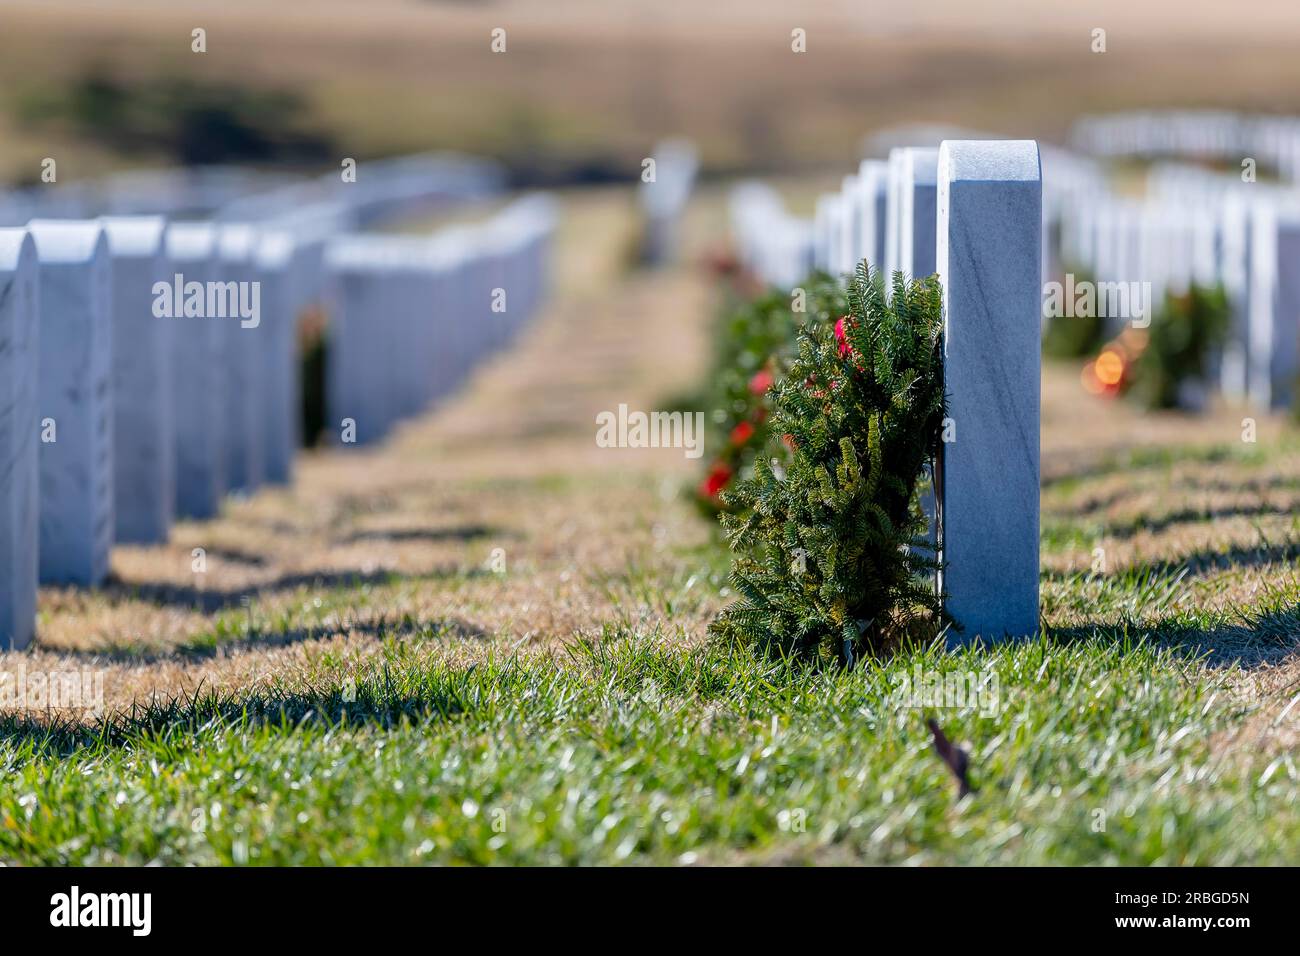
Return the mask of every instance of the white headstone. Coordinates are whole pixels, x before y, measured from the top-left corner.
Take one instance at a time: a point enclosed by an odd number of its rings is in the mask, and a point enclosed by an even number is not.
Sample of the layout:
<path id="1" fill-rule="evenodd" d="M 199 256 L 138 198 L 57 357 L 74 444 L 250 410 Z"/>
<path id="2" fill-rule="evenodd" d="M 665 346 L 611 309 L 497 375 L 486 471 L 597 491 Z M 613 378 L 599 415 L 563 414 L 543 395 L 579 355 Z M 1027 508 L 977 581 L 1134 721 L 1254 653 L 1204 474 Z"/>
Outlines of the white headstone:
<path id="1" fill-rule="evenodd" d="M 0 651 L 23 649 L 34 637 L 38 580 L 39 514 L 39 420 L 37 390 L 37 371 L 39 360 L 39 286 L 36 248 L 25 228 L 4 228 L 0 230 Z"/>
<path id="2" fill-rule="evenodd" d="M 362 445 L 377 441 L 386 434 L 393 417 L 388 362 L 389 292 L 385 285 L 390 269 L 374 236 L 354 235 L 338 238 L 327 247 L 325 263 L 329 278 L 330 322 L 327 370 L 327 431 L 338 441 L 348 427 L 346 444 Z"/>
<path id="3" fill-rule="evenodd" d="M 884 271 L 887 285 L 892 283 L 893 272 L 901 270 L 902 251 L 901 250 L 904 183 L 903 178 L 904 155 L 907 147 L 896 147 L 890 150 L 888 160 L 886 190 L 885 245 L 882 266 Z"/>
<path id="4" fill-rule="evenodd" d="M 1220 389 L 1228 399 L 1239 400 L 1247 398 L 1249 387 L 1250 324 L 1250 302 L 1251 246 L 1252 232 L 1250 203 L 1236 197 L 1229 197 L 1224 203 L 1221 236 L 1221 265 L 1223 281 L 1230 307 L 1230 324 L 1220 363 Z"/>
<path id="5" fill-rule="evenodd" d="M 267 231 L 260 236 L 255 253 L 255 261 L 261 280 L 261 353 L 264 408 L 262 427 L 264 479 L 271 484 L 286 484 L 291 480 L 294 456 L 301 442 L 301 373 L 297 347 L 297 328 L 301 309 L 307 305 L 309 297 L 310 250 L 298 243 L 291 234 L 281 231 Z"/>
<path id="6" fill-rule="evenodd" d="M 221 352 L 221 368 L 226 380 L 226 484 L 229 491 L 251 493 L 263 482 L 265 358 L 267 333 L 260 321 L 260 315 L 245 319 L 242 312 L 251 312 L 253 303 L 260 308 L 261 290 L 259 273 L 254 258 L 258 235 L 256 227 L 242 223 L 228 223 L 218 225 L 217 252 L 221 288 L 214 300 L 221 305 L 207 319 L 217 325 Z M 241 310 L 236 302 L 250 307 Z"/>
<path id="7" fill-rule="evenodd" d="M 866 259 L 872 268 L 878 270 L 883 269 L 885 264 L 888 171 L 889 167 L 886 161 L 868 159 L 861 162 L 858 177 L 858 202 L 854 204 L 860 210 L 858 247 L 861 251 L 861 258 Z"/>
<path id="8" fill-rule="evenodd" d="M 963 630 L 960 639 L 1031 635 L 1038 630 L 1039 542 L 1039 452 L 1041 269 L 1041 173 L 1037 144 L 1032 141 L 944 141 L 939 152 L 936 262 L 945 297 L 945 376 L 954 438 L 942 445 L 940 519 L 943 569 L 939 580 L 948 611 Z"/>
<path id="9" fill-rule="evenodd" d="M 857 230 L 855 226 L 856 211 L 855 202 L 858 186 L 856 176 L 847 176 L 843 178 L 837 206 L 836 228 L 834 273 L 838 276 L 853 274 L 860 258 L 856 244 Z"/>
<path id="10" fill-rule="evenodd" d="M 107 240 L 98 222 L 91 221 L 33 220 L 29 225 L 39 257 L 40 313 L 39 413 L 43 432 L 40 453 L 40 575 L 42 582 L 95 586 L 107 576 L 114 531 L 112 369 L 111 311 L 113 290 Z"/>
<path id="11" fill-rule="evenodd" d="M 226 381 L 221 360 L 222 323 L 206 318 L 206 306 L 186 315 L 185 301 L 206 303 L 207 282 L 218 280 L 215 225 L 205 223 L 172 223 L 166 230 L 166 251 L 173 268 L 172 284 L 180 283 L 182 292 L 181 313 L 170 318 L 173 367 L 172 396 L 175 442 L 176 516 L 203 520 L 217 515 L 226 489 Z"/>
<path id="12" fill-rule="evenodd" d="M 1297 375 L 1300 371 L 1297 361 L 1298 337 L 1300 333 L 1300 221 L 1291 214 L 1280 213 L 1270 208 L 1259 208 L 1252 220 L 1251 265 L 1251 285 L 1249 299 L 1249 318 L 1248 389 L 1252 404 L 1264 411 L 1290 407 L 1294 399 Z"/>
<path id="13" fill-rule="evenodd" d="M 898 268 L 910 279 L 923 278 L 935 273 L 935 252 L 937 213 L 937 174 L 938 150 L 931 148 L 910 148 L 902 150 L 900 161 L 901 196 Z"/>
<path id="14" fill-rule="evenodd" d="M 165 222 L 161 217 L 107 217 L 101 220 L 108 241 L 113 273 L 112 311 L 114 442 L 115 540 L 122 543 L 159 543 L 167 540 L 175 507 L 175 446 L 172 393 L 174 389 L 171 336 L 175 319 L 155 316 L 156 285 L 168 301 L 171 297 L 172 275 L 163 245 Z"/>

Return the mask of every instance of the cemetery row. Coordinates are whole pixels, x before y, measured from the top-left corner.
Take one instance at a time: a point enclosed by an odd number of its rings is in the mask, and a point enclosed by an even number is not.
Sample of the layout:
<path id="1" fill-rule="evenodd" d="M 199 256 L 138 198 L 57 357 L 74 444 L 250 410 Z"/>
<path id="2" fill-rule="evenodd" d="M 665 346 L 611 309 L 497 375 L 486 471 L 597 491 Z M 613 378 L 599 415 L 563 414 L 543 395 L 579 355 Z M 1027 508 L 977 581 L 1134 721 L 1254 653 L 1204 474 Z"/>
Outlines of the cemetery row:
<path id="1" fill-rule="evenodd" d="M 1236 168 L 1246 156 L 1275 172 L 1279 178 L 1292 182 L 1300 181 L 1300 117 L 1240 114 L 1229 111 L 1188 110 L 1184 111 L 1137 111 L 1085 117 L 1076 122 L 1069 139 L 1075 150 L 1095 156 L 1118 158 L 1144 158 L 1177 157 L 1223 163 Z"/>
<path id="2" fill-rule="evenodd" d="M 37 583 L 95 586 L 105 581 L 114 543 L 164 543 L 174 518 L 203 519 L 217 515 L 224 496 L 291 481 L 301 416 L 297 327 L 306 312 L 321 309 L 329 317 L 328 434 L 342 446 L 373 441 L 455 389 L 479 361 L 505 346 L 537 309 L 544 293 L 547 252 L 557 216 L 544 195 L 520 198 L 486 221 L 416 237 L 355 232 L 356 226 L 463 193 L 434 182 L 419 188 L 376 189 L 358 200 L 305 200 L 308 191 L 293 185 L 225 207 L 214 220 L 170 222 L 161 214 L 33 220 L 22 227 L 0 228 L 0 647 L 24 648 L 34 636 Z"/>
<path id="3" fill-rule="evenodd" d="M 1042 267 L 1044 275 L 1044 324 L 1087 316 L 1101 318 L 1106 335 L 1119 336 L 1126 328 L 1145 329 L 1169 295 L 1183 295 L 1192 287 L 1224 289 L 1229 313 L 1226 339 L 1210 354 L 1202 380 L 1187 382 L 1178 399 L 1185 407 L 1200 407 L 1212 392 L 1262 411 L 1293 407 L 1300 360 L 1300 187 L 1290 181 L 1300 169 L 1300 119 L 1196 113 L 1122 115 L 1081 121 L 1072 140 L 1096 152 L 1097 156 L 1042 146 Z M 739 193 L 736 206 L 746 221 L 737 225 L 748 258 L 762 278 L 780 287 L 796 284 L 813 264 L 845 272 L 851 265 L 842 200 L 835 196 L 822 197 L 812 222 L 785 213 L 775 195 L 752 183 Z M 920 153 L 894 146 L 885 160 L 865 159 L 853 181 L 874 196 L 869 233 L 860 246 L 873 266 L 910 273 L 907 244 L 899 239 L 910 226 L 896 219 L 907 201 L 899 186 Z M 1119 186 L 1107 157 L 1158 158 Z M 903 130 L 923 147 L 937 143 L 943 132 L 932 127 Z M 1257 176 L 1257 167 L 1278 171 L 1283 181 L 1265 181 Z M 875 145 L 898 140 L 887 135 L 876 138 Z M 1227 172 L 1200 163 L 1228 164 Z"/>
<path id="4" fill-rule="evenodd" d="M 963 627 L 965 639 L 1033 634 L 1038 628 L 1039 530 L 1039 391 L 1043 185 L 1038 144 L 1031 141 L 944 140 L 937 148 L 911 147 L 893 150 L 888 161 L 866 160 L 837 193 L 821 197 L 812 223 L 789 215 L 774 192 L 753 182 L 737 188 L 730 203 L 733 232 L 739 255 L 748 268 L 770 284 L 788 289 L 798 286 L 814 268 L 840 275 L 850 273 L 859 261 L 913 278 L 938 274 L 944 293 L 944 368 L 953 440 L 945 439 L 935 476 L 936 522 L 943 571 L 937 584 L 950 614 Z"/>
<path id="5" fill-rule="evenodd" d="M 355 225 L 365 227 L 393 217 L 409 217 L 450 202 L 489 197 L 500 192 L 504 182 L 504 172 L 493 161 L 434 152 L 367 161 L 359 167 L 353 159 L 343 160 L 341 171 L 308 178 L 235 167 L 217 166 L 153 170 L 131 170 L 87 181 L 61 182 L 54 157 L 43 161 L 42 184 L 0 193 L 0 225 L 18 226 L 37 218 L 93 218 L 104 215 L 164 215 L 171 219 L 218 218 L 235 221 L 277 219 L 294 210 L 328 203 L 339 208 Z"/>

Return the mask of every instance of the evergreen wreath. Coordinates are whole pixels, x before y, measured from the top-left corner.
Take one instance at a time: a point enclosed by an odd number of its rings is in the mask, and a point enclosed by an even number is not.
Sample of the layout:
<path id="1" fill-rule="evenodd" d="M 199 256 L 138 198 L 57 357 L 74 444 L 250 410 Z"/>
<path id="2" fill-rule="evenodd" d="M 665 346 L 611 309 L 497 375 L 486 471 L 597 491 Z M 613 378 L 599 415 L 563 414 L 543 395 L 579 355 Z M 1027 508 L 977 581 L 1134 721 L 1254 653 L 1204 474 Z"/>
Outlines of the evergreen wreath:
<path id="1" fill-rule="evenodd" d="M 1169 293 L 1147 331 L 1147 342 L 1132 364 L 1129 394 L 1134 400 L 1151 409 L 1166 409 L 1180 407 L 1184 386 L 1204 379 L 1209 371 L 1211 356 L 1222 348 L 1229 330 L 1231 309 L 1226 292 L 1221 285 L 1209 287 L 1193 285 L 1183 295 Z"/>
<path id="2" fill-rule="evenodd" d="M 710 516 L 724 508 L 720 494 L 738 476 L 748 475 L 755 457 L 768 442 L 768 391 L 796 354 L 799 329 L 811 322 L 833 322 L 846 308 L 844 290 L 830 275 L 815 272 L 803 286 L 798 309 L 794 304 L 794 291 L 771 289 L 751 301 L 728 305 L 718 326 L 705 406 L 713 409 L 708 445 L 720 451 L 710 459 L 695 491 L 696 502 Z"/>
<path id="3" fill-rule="evenodd" d="M 943 613 L 929 576 L 938 566 L 924 539 L 926 520 L 918 506 L 918 487 L 925 464 L 937 454 L 945 410 L 942 373 L 942 290 L 935 276 L 907 283 L 896 273 L 888 299 L 882 276 L 862 263 L 847 284 L 847 311 L 836 323 L 809 323 L 798 332 L 798 355 L 771 395 L 771 431 L 778 436 L 755 461 L 752 475 L 722 494 L 730 513 L 720 517 L 733 556 L 731 583 L 740 598 L 721 612 L 709 629 L 720 638 L 746 643 L 773 654 L 853 662 L 865 656 L 882 654 L 908 634 L 937 623 Z"/>

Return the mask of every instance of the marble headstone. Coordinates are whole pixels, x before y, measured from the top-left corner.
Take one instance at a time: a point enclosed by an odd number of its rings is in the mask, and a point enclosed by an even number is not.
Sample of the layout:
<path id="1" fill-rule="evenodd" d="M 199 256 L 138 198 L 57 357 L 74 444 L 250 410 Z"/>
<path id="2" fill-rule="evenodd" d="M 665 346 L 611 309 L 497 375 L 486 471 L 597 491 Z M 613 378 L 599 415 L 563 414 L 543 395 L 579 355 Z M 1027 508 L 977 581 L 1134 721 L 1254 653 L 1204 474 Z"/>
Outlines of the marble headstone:
<path id="1" fill-rule="evenodd" d="M 908 279 L 923 278 L 935 273 L 937 177 L 938 150 L 931 148 L 909 148 L 902 150 L 900 161 L 901 197 L 898 268 Z"/>
<path id="2" fill-rule="evenodd" d="M 882 266 L 885 273 L 887 286 L 892 282 L 893 273 L 901 269 L 901 250 L 904 181 L 903 176 L 904 155 L 907 147 L 895 147 L 889 152 L 887 173 L 886 196 L 885 246 Z"/>
<path id="3" fill-rule="evenodd" d="M 230 492 L 252 493 L 263 481 L 265 357 L 268 332 L 261 322 L 261 284 L 254 256 L 258 234 L 256 227 L 242 223 L 227 223 L 218 225 L 217 252 L 220 287 L 216 296 L 210 295 L 209 321 L 217 326 L 221 352 L 221 370 L 226 382 L 226 485 Z"/>
<path id="4" fill-rule="evenodd" d="M 259 271 L 261 284 L 262 379 L 263 385 L 263 464 L 265 481 L 274 484 L 286 484 L 291 481 L 294 457 L 300 444 L 301 375 L 297 352 L 297 329 L 300 312 L 309 302 L 310 251 L 297 242 L 289 232 L 267 231 L 260 236 L 255 253 L 255 263 Z"/>
<path id="5" fill-rule="evenodd" d="M 38 576 L 39 516 L 39 422 L 36 373 L 39 361 L 39 289 L 36 248 L 25 228 L 0 228 L 0 651 L 26 648 L 34 637 Z"/>
<path id="6" fill-rule="evenodd" d="M 1031 635 L 1038 630 L 1039 562 L 1039 477 L 1041 258 L 1041 171 L 1037 144 L 1032 141 L 946 141 L 939 147 L 936 264 L 945 295 L 945 371 L 952 439 L 942 445 L 940 515 L 943 569 L 939 583 L 949 612 L 962 629 L 956 640 Z"/>
<path id="7" fill-rule="evenodd" d="M 839 213 L 836 222 L 836 229 L 834 273 L 839 277 L 854 274 L 859 258 L 857 244 L 857 238 L 855 201 L 858 189 L 857 176 L 850 176 L 843 177 L 838 206 Z"/>
<path id="8" fill-rule="evenodd" d="M 862 258 L 866 259 L 873 270 L 883 270 L 885 266 L 887 197 L 889 164 L 885 161 L 868 159 L 861 162 L 858 177 L 858 202 L 861 213 L 859 224 L 860 233 L 858 244 Z"/>
<path id="9" fill-rule="evenodd" d="M 1289 407 L 1293 403 L 1297 373 L 1297 338 L 1300 334 L 1300 259 L 1300 221 L 1294 215 L 1260 207 L 1252 219 L 1251 268 L 1249 313 L 1248 392 L 1252 404 L 1264 412 Z"/>
<path id="10" fill-rule="evenodd" d="M 171 340 L 175 319 L 154 314 L 157 295 L 163 296 L 164 305 L 171 306 L 172 275 L 163 245 L 165 222 L 161 217 L 106 217 L 100 220 L 108 240 L 113 276 L 112 326 L 114 437 L 115 540 L 122 543 L 155 543 L 167 541 L 175 505 L 175 449 L 172 394 L 174 385 Z"/>
<path id="11" fill-rule="evenodd" d="M 35 241 L 39 262 L 40 288 L 39 411 L 42 433 L 40 452 L 40 577 L 42 582 L 94 586 L 102 582 L 108 573 L 114 530 L 112 368 L 112 272 L 106 236 L 96 221 L 34 220 L 28 226 Z"/>
<path id="12" fill-rule="evenodd" d="M 172 405 L 175 446 L 176 516 L 187 519 L 208 519 L 218 514 L 226 488 L 226 383 L 221 364 L 221 325 L 202 314 L 183 314 L 172 317 Z M 166 230 L 165 249 L 173 270 L 172 281 L 206 298 L 206 283 L 216 280 L 216 228 L 208 222 L 171 223 Z"/>
<path id="13" fill-rule="evenodd" d="M 1252 249 L 1253 230 L 1251 225 L 1252 211 L 1250 202 L 1230 196 L 1224 203 L 1221 225 L 1221 275 L 1230 306 L 1229 328 L 1220 363 L 1220 389 L 1227 398 L 1237 401 L 1245 399 L 1249 391 L 1249 359 L 1251 352 L 1250 336 Z"/>
<path id="14" fill-rule="evenodd" d="M 390 295 L 385 283 L 391 268 L 380 243 L 372 236 L 354 235 L 339 238 L 328 246 L 325 259 L 329 288 L 331 330 L 327 375 L 327 433 L 345 446 L 370 444 L 384 437 L 391 421 L 393 400 L 388 380 L 388 332 Z"/>

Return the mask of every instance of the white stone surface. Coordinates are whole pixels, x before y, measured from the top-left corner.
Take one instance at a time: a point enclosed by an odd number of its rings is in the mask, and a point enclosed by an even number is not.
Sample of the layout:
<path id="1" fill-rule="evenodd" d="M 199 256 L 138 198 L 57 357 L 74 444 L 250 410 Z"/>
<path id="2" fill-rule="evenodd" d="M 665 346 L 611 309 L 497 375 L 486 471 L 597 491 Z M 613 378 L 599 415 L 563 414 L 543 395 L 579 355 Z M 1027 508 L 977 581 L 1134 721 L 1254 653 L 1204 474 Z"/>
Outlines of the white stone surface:
<path id="1" fill-rule="evenodd" d="M 40 292 L 39 416 L 54 421 L 57 439 L 40 445 L 40 577 L 42 582 L 94 586 L 102 582 L 108 573 L 114 526 L 111 302 L 113 291 L 107 240 L 99 224 L 93 221 L 33 220 L 29 225 L 39 256 Z"/>
<path id="2" fill-rule="evenodd" d="M 294 458 L 301 443 L 301 374 L 297 346 L 297 328 L 301 313 L 312 299 L 312 250 L 285 231 L 266 231 L 260 235 L 254 256 L 261 283 L 261 343 L 263 415 L 263 474 L 268 483 L 285 485 L 292 480 Z"/>
<path id="3" fill-rule="evenodd" d="M 892 283 L 893 272 L 901 270 L 902 251 L 901 250 L 904 182 L 903 177 L 904 154 L 907 147 L 896 147 L 890 150 L 887 163 L 885 235 L 885 245 L 882 266 L 885 273 L 887 286 Z"/>
<path id="4" fill-rule="evenodd" d="M 226 483 L 228 491 L 247 494 L 256 490 L 263 482 L 264 419 L 266 409 L 264 368 L 268 334 L 267 327 L 259 322 L 256 326 L 249 325 L 237 315 L 209 315 L 206 320 L 217 325 L 222 373 L 225 379 Z M 252 284 L 257 283 L 257 295 L 260 301 L 260 276 L 254 258 L 258 237 L 257 228 L 245 223 L 224 223 L 217 227 L 217 254 L 219 278 L 223 284 L 238 283 L 238 288 L 250 290 L 248 301 L 252 301 Z"/>
<path id="5" fill-rule="evenodd" d="M 1300 334 L 1300 220 L 1272 209 L 1256 209 L 1252 219 L 1251 264 L 1249 311 L 1248 391 L 1252 405 L 1263 411 L 1289 408 L 1294 400 L 1296 379 L 1300 369 L 1297 364 L 1297 338 Z"/>
<path id="6" fill-rule="evenodd" d="M 1222 277 L 1231 310 L 1229 328 L 1220 363 L 1220 388 L 1225 397 L 1235 401 L 1246 400 L 1249 390 L 1250 318 L 1252 214 L 1250 203 L 1236 197 L 1231 197 L 1224 203 L 1221 238 L 1221 261 Z"/>
<path id="7" fill-rule="evenodd" d="M 849 276 L 855 271 L 859 259 L 856 246 L 856 216 L 855 201 L 858 190 L 858 177 L 850 175 L 843 178 L 837 205 L 833 207 L 836 211 L 833 218 L 836 232 L 833 242 L 833 271 L 838 276 Z"/>
<path id="8" fill-rule="evenodd" d="M 388 377 L 389 292 L 384 284 L 391 267 L 375 237 L 359 235 L 338 238 L 327 248 L 325 262 L 329 285 L 330 326 L 327 377 L 327 434 L 338 444 L 346 421 L 353 423 L 355 444 L 364 445 L 383 439 L 393 418 L 393 396 Z"/>
<path id="9" fill-rule="evenodd" d="M 874 270 L 883 270 L 885 263 L 888 172 L 889 167 L 887 161 L 867 159 L 860 163 L 858 177 L 858 201 L 855 205 L 859 215 L 858 223 L 857 258 L 865 259 Z"/>
<path id="10" fill-rule="evenodd" d="M 931 148 L 908 148 L 901 151 L 899 176 L 901 189 L 898 244 L 899 250 L 898 268 L 908 279 L 923 278 L 935 273 L 935 247 L 937 232 L 937 174 L 938 150 Z"/>
<path id="11" fill-rule="evenodd" d="M 35 245 L 25 229 L 0 228 L 0 651 L 21 649 L 30 644 L 35 632 L 39 537 L 39 425 L 37 381 L 39 358 L 39 280 Z"/>
<path id="12" fill-rule="evenodd" d="M 155 285 L 161 282 L 171 286 L 172 274 L 163 246 L 165 222 L 161 217 L 106 217 L 100 220 L 107 237 L 113 276 L 112 326 L 114 441 L 115 538 L 120 543 L 159 543 L 167 540 L 175 507 L 175 445 L 172 394 L 174 389 L 171 337 L 176 319 L 154 316 Z"/>
<path id="13" fill-rule="evenodd" d="M 945 296 L 945 376 L 955 440 L 942 445 L 940 524 L 944 567 L 939 581 L 948 610 L 963 630 L 956 640 L 1031 635 L 1038 630 L 1039 544 L 1039 448 L 1041 268 L 1041 172 L 1037 144 L 1031 141 L 944 141 L 939 152 L 936 263 Z"/>
<path id="14" fill-rule="evenodd" d="M 221 362 L 221 325 L 204 316 L 173 316 L 171 333 L 173 380 L 172 392 L 175 446 L 176 516 L 203 520 L 217 515 L 226 489 L 226 383 Z M 171 223 L 166 230 L 165 250 L 173 269 L 172 281 L 205 283 L 218 278 L 216 255 L 216 229 L 211 223 Z"/>

